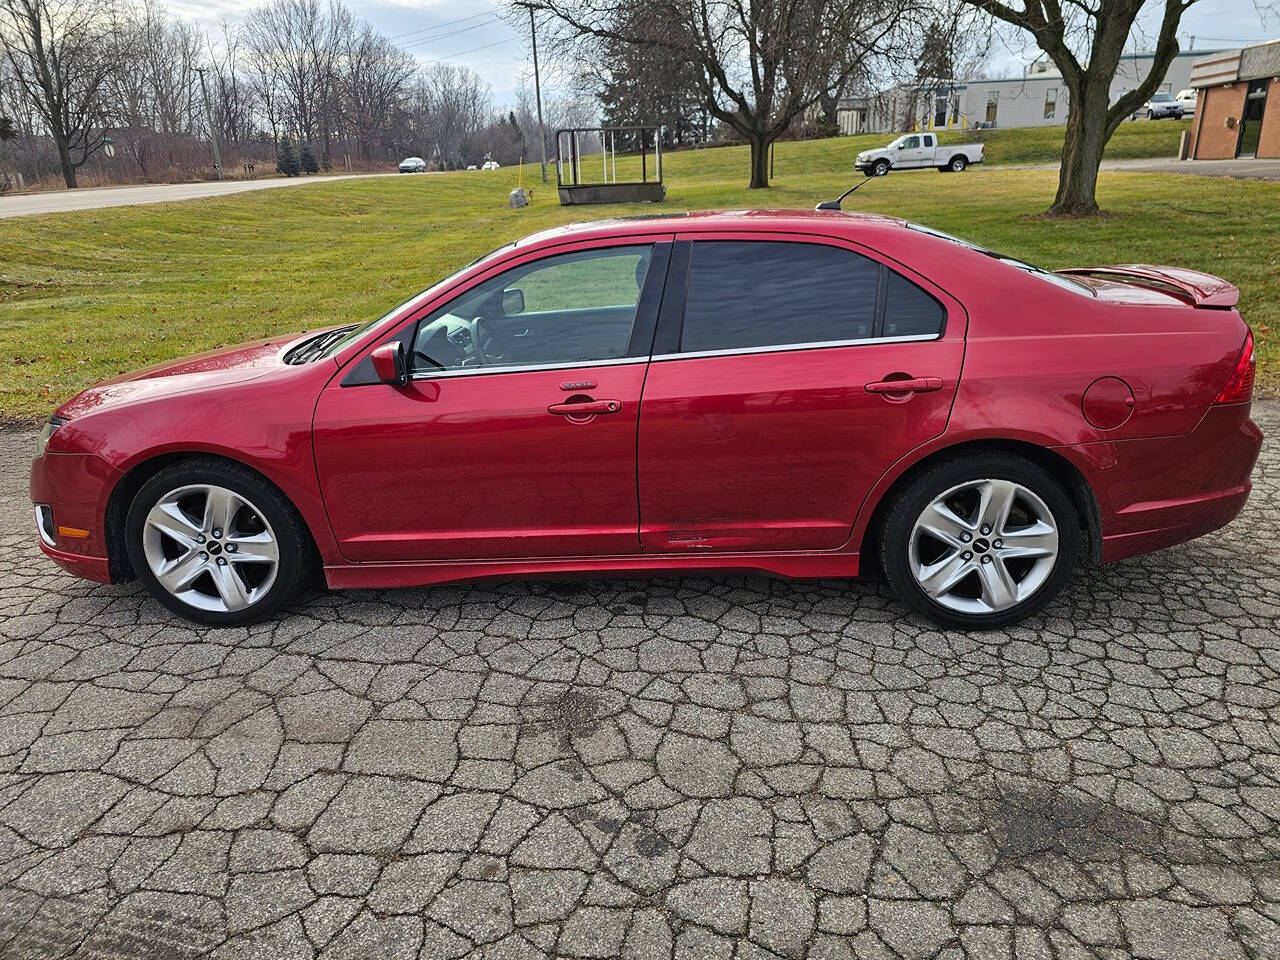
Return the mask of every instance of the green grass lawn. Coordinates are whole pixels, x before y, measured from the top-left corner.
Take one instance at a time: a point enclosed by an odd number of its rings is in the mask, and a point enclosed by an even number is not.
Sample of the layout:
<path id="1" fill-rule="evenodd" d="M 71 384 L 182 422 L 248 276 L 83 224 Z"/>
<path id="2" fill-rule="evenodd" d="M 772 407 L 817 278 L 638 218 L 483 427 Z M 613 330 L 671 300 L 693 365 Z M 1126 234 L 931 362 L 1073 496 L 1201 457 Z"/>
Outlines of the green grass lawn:
<path id="1" fill-rule="evenodd" d="M 148 363 L 242 340 L 377 316 L 442 275 L 511 238 L 570 220 L 685 209 L 813 206 L 857 181 L 849 165 L 863 138 L 779 144 L 774 188 L 748 191 L 746 148 L 682 152 L 667 156 L 668 201 L 660 206 L 559 207 L 552 185 L 538 183 L 536 165 L 523 168 L 523 182 L 536 188 L 531 208 L 509 211 L 505 200 L 520 170 L 344 181 L 212 199 L 0 220 L 0 419 L 43 417 L 62 399 L 96 380 Z M 1258 335 L 1264 389 L 1275 393 L 1280 372 L 1273 330 L 1280 321 L 1280 184 L 1135 173 L 1103 173 L 1098 196 L 1107 216 L 1089 221 L 1040 219 L 1057 186 L 1054 171 L 978 168 L 959 176 L 927 171 L 894 174 L 869 183 L 846 203 L 846 209 L 871 210 L 909 218 L 1050 267 L 1132 261 L 1182 265 L 1221 275 L 1242 288 L 1242 310 Z M 1147 137 L 1176 129 L 1178 124 L 1140 123 L 1123 126 Z M 1009 155 L 1035 159 L 1044 145 L 1009 148 Z"/>

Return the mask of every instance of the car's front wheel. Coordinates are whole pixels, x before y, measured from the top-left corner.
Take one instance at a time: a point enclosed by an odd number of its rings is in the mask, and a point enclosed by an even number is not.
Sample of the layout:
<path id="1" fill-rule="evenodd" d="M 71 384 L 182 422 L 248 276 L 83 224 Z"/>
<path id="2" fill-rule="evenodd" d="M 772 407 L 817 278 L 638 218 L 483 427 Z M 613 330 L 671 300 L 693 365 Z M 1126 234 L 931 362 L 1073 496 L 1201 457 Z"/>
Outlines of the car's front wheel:
<path id="1" fill-rule="evenodd" d="M 294 596 L 310 569 L 311 543 L 299 517 L 281 492 L 257 474 L 236 464 L 213 458 L 197 458 L 166 467 L 142 485 L 129 507 L 125 528 L 126 549 L 135 574 L 152 595 L 167 608 L 193 621 L 216 626 L 242 625 L 269 617 Z"/>
<path id="2" fill-rule="evenodd" d="M 883 159 L 876 161 L 872 168 L 873 172 L 875 176 L 884 176 L 889 172 L 890 164 L 887 160 Z"/>
<path id="3" fill-rule="evenodd" d="M 1071 497 L 1047 470 L 1017 455 L 977 454 L 958 458 L 928 469 L 909 482 L 893 501 L 880 531 L 880 556 L 888 582 L 906 603 L 943 625 L 965 629 L 991 629 L 1018 622 L 1046 605 L 1062 588 L 1074 565 L 1081 537 L 1078 516 Z"/>

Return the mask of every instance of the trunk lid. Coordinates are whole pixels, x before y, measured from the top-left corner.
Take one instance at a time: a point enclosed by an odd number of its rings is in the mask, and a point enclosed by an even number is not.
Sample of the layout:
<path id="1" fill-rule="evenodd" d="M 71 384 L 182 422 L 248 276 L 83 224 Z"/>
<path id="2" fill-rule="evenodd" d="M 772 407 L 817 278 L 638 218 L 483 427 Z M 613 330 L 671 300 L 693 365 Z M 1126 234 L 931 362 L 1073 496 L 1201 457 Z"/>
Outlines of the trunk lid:
<path id="1" fill-rule="evenodd" d="M 1103 266 L 1062 269 L 1054 272 L 1089 283 L 1102 299 L 1130 300 L 1124 295 L 1123 288 L 1136 288 L 1180 301 L 1196 308 L 1228 309 L 1237 305 L 1239 290 L 1226 280 L 1203 272 L 1176 267 L 1139 264 L 1120 264 Z"/>

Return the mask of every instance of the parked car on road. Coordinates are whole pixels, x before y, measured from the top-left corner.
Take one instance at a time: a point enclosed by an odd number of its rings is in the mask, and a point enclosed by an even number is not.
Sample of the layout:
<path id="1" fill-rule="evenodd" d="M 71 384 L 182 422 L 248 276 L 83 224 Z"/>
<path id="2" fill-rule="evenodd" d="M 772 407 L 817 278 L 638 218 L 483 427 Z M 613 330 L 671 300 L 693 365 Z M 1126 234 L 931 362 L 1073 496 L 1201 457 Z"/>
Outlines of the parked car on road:
<path id="1" fill-rule="evenodd" d="M 1179 107 L 1183 116 L 1189 116 L 1194 114 L 1197 101 L 1197 90 L 1193 88 L 1189 88 L 1181 91 L 1176 95 L 1175 100 Z"/>
<path id="2" fill-rule="evenodd" d="M 500 164 L 496 161 L 492 160 L 488 160 L 483 163 L 481 167 L 482 170 L 496 170 L 500 168 Z"/>
<path id="3" fill-rule="evenodd" d="M 1184 111 L 1182 105 L 1171 93 L 1161 92 L 1152 95 L 1151 99 L 1140 109 L 1140 114 L 1145 115 L 1148 120 L 1167 118 L 1181 119 Z"/>
<path id="4" fill-rule="evenodd" d="M 418 157 L 408 157 L 401 161 L 399 165 L 399 172 L 404 173 L 409 173 L 424 172 L 428 169 L 426 161 Z"/>
<path id="5" fill-rule="evenodd" d="M 167 608 L 202 624 L 239 625 L 273 615 L 318 571 L 332 588 L 409 586 L 494 576 L 761 571 L 795 577 L 849 577 L 875 565 L 910 607 L 951 628 L 990 628 L 1019 621 L 1055 598 L 1079 557 L 1115 561 L 1195 538 L 1228 523 L 1244 506 L 1263 437 L 1250 418 L 1254 365 L 1252 334 L 1236 309 L 1237 288 L 1208 274 L 1173 267 L 1122 265 L 1049 272 L 914 224 L 864 213 L 760 211 L 612 220 L 555 228 L 497 249 L 378 318 L 170 361 L 93 386 L 60 406 L 43 431 L 29 483 L 40 549 L 72 573 L 106 583 L 136 578 Z"/>
<path id="6" fill-rule="evenodd" d="M 980 143 L 969 143 L 954 145 L 940 145 L 934 133 L 902 135 L 883 148 L 860 152 L 855 159 L 855 168 L 869 176 L 884 176 L 891 170 L 915 169 L 933 167 L 943 172 L 962 172 L 971 164 L 984 162 L 984 146 Z"/>

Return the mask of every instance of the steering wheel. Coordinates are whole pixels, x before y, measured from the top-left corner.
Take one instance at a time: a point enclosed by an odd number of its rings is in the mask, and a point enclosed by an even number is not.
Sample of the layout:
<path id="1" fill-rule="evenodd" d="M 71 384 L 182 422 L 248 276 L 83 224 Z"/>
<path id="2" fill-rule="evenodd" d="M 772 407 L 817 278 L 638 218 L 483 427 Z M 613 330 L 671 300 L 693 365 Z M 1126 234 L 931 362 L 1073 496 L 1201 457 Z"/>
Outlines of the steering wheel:
<path id="1" fill-rule="evenodd" d="M 477 316 L 469 322 L 468 330 L 474 353 L 483 364 L 505 361 L 511 356 L 510 343 L 503 334 L 483 316 Z"/>

